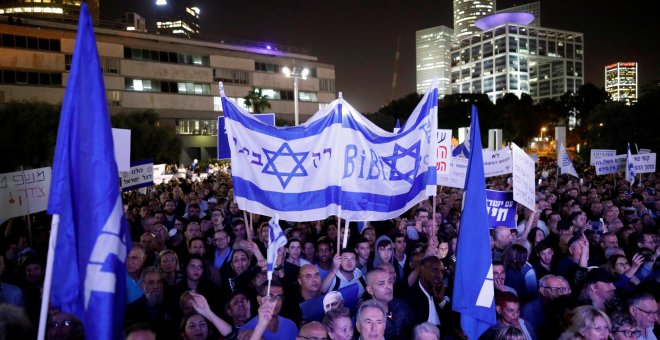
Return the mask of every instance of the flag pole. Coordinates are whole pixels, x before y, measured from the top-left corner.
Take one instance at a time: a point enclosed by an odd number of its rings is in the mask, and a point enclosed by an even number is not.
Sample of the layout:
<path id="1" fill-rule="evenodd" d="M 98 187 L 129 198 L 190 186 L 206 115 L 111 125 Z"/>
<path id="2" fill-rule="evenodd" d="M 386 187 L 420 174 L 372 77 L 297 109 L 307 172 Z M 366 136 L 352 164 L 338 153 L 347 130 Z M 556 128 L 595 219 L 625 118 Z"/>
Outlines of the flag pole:
<path id="1" fill-rule="evenodd" d="M 436 188 L 436 195 L 434 196 L 432 196 L 432 205 L 433 203 L 432 212 L 432 220 L 431 218 L 432 226 L 431 233 L 430 237 L 431 237 L 435 236 L 436 228 L 437 228 L 435 220 L 436 210 L 436 203 L 437 189 L 437 185 Z"/>
<path id="2" fill-rule="evenodd" d="M 340 244 L 341 230 L 341 207 L 339 207 L 337 217 L 337 230 L 338 228 L 337 235 L 337 246 L 336 244 L 337 250 L 337 254 L 339 254 L 341 250 L 340 248 L 341 242 Z"/>
<path id="3" fill-rule="evenodd" d="M 349 224 L 349 220 L 346 220 L 345 223 L 343 239 L 342 248 L 347 248 L 348 244 L 348 240 Z"/>
<path id="4" fill-rule="evenodd" d="M 244 210 L 243 211 L 244 222 L 246 226 L 246 236 L 248 241 L 252 241 L 252 237 L 251 226 L 249 222 L 248 221 L 247 212 L 248 211 Z"/>
<path id="5" fill-rule="evenodd" d="M 49 306 L 50 295 L 52 282 L 52 277 L 53 267 L 55 248 L 57 243 L 57 239 L 59 223 L 59 214 L 53 214 L 52 218 L 49 245 L 48 249 L 45 276 L 43 289 L 39 322 L 38 329 L 38 339 L 41 340 L 45 339 L 45 331 Z"/>

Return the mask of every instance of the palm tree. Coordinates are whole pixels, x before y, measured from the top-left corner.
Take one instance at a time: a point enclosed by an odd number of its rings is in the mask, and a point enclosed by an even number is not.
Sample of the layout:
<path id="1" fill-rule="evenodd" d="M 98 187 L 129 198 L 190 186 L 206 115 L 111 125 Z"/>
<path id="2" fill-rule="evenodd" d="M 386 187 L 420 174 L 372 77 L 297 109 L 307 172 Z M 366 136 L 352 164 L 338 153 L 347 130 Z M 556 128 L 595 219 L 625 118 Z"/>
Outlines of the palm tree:
<path id="1" fill-rule="evenodd" d="M 261 89 L 255 87 L 244 97 L 245 101 L 245 105 L 252 108 L 254 113 L 262 113 L 265 109 L 269 109 L 271 106 L 266 95 L 264 95 Z"/>

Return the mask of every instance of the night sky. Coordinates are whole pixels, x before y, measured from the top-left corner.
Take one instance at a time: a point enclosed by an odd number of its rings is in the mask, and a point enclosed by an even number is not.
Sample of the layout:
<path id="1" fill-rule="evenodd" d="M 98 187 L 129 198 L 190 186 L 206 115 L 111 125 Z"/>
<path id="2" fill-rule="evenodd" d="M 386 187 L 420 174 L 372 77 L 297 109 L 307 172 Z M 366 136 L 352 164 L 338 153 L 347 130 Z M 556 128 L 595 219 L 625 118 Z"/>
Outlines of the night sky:
<path id="1" fill-rule="evenodd" d="M 390 100 L 397 37 L 401 35 L 400 58 L 395 99 L 415 91 L 415 30 L 442 25 L 453 27 L 452 0 L 333 0 L 288 0 L 284 1 L 244 0 L 196 0 L 201 12 L 201 30 L 205 34 L 275 43 L 305 48 L 321 62 L 334 64 L 336 72 L 336 91 L 342 91 L 345 99 L 363 113 L 374 112 Z M 638 61 L 640 87 L 660 78 L 660 27 L 655 0 L 631 0 L 627 1 L 599 0 L 542 0 L 541 5 L 541 26 L 584 33 L 585 69 L 585 81 L 602 88 L 604 80 L 604 66 L 619 61 Z M 103 20 L 118 18 L 125 12 L 135 11 L 149 19 L 154 1 L 101 0 L 101 16 Z M 498 0 L 497 9 L 530 2 Z"/>

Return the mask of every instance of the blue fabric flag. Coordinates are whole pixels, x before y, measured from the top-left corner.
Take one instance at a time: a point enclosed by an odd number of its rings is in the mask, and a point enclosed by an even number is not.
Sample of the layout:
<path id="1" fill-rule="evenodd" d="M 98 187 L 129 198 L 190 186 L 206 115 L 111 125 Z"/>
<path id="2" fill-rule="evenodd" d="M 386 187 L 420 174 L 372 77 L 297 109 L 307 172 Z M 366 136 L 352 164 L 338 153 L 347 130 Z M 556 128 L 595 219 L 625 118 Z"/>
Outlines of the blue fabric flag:
<path id="1" fill-rule="evenodd" d="M 276 262 L 277 258 L 277 253 L 279 248 L 286 245 L 287 239 L 282 230 L 278 222 L 278 216 L 272 218 L 269 222 L 269 241 L 267 249 L 267 271 L 268 279 L 271 280 L 274 267 L 274 263 Z"/>
<path id="2" fill-rule="evenodd" d="M 54 252 L 54 264 L 52 278 L 51 304 L 65 312 L 75 315 L 83 322 L 87 339 L 122 339 L 125 297 L 125 261 L 129 244 L 128 228 L 123 212 L 123 206 L 119 190 L 119 176 L 114 156 L 112 135 L 105 90 L 98 57 L 92 22 L 86 2 L 81 3 L 79 24 L 70 73 L 67 84 L 62 107 L 53 166 L 48 212 L 59 217 L 59 224 Z"/>
<path id="3" fill-rule="evenodd" d="M 476 339 L 491 326 L 496 324 L 496 316 L 494 302 L 494 289 L 490 245 L 490 238 L 488 228 L 489 222 L 487 210 L 487 201 L 483 160 L 483 152 L 470 152 L 465 189 L 464 208 L 462 214 L 457 247 L 457 258 L 455 276 L 453 311 L 461 313 L 461 326 L 469 339 Z M 472 106 L 470 141 L 473 150 L 481 149 L 480 129 L 476 107 Z"/>
<path id="4" fill-rule="evenodd" d="M 636 173 L 634 167 L 634 165 L 630 148 L 630 144 L 628 142 L 627 149 L 626 165 L 625 176 L 625 180 L 629 182 L 631 187 L 632 187 L 633 183 L 634 185 Z"/>
<path id="5" fill-rule="evenodd" d="M 436 84 L 424 97 L 398 133 L 384 131 L 354 109 L 344 99 L 339 98 L 317 113 L 302 125 L 291 127 L 275 127 L 264 124 L 226 98 L 222 98 L 227 133 L 230 146 L 235 199 L 241 209 L 267 216 L 278 214 L 283 219 L 290 221 L 322 220 L 341 211 L 343 218 L 353 221 L 366 221 L 385 220 L 399 216 L 419 202 L 435 195 L 437 184 L 435 162 L 438 93 Z"/>

